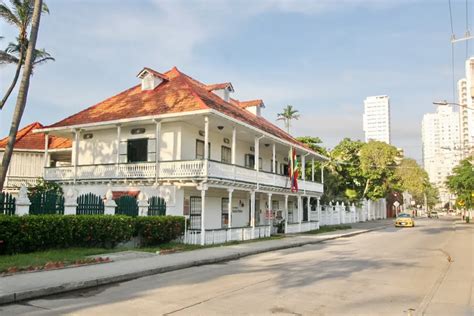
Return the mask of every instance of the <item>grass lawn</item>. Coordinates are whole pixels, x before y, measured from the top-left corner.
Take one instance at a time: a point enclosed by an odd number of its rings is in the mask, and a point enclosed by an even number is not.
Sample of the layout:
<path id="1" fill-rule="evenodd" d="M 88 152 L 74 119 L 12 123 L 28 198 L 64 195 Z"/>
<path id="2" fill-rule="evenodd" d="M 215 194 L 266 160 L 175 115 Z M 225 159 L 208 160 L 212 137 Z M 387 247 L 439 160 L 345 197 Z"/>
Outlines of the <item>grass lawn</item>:
<path id="1" fill-rule="evenodd" d="M 41 267 L 50 262 L 63 262 L 65 266 L 73 264 L 78 260 L 83 260 L 90 256 L 105 254 L 129 250 L 134 251 L 140 251 L 156 253 L 157 251 L 170 252 L 175 252 L 190 251 L 198 249 L 231 245 L 268 240 L 280 239 L 285 237 L 278 235 L 265 238 L 243 241 L 235 241 L 224 244 L 219 244 L 202 246 L 198 245 L 188 245 L 175 242 L 171 242 L 155 246 L 136 248 L 125 248 L 123 247 L 110 249 L 102 248 L 79 248 L 57 249 L 22 254 L 8 255 L 4 255 L 0 256 L 0 273 L 5 272 L 10 268 L 14 267 L 18 270 L 26 270 L 30 267 Z"/>
<path id="2" fill-rule="evenodd" d="M 318 234 L 340 230 L 345 230 L 353 228 L 349 225 L 332 225 L 328 226 L 323 226 L 319 228 L 321 229 L 309 231 L 302 234 Z"/>
<path id="3" fill-rule="evenodd" d="M 15 267 L 19 270 L 25 269 L 31 266 L 35 267 L 38 266 L 43 266 L 49 262 L 62 262 L 66 265 L 73 263 L 77 260 L 82 260 L 89 256 L 96 255 L 108 252 L 114 252 L 116 249 L 94 248 L 70 248 L 66 249 L 55 249 L 46 251 L 42 251 L 30 253 L 10 255 L 4 255 L 0 256 L 0 272 L 4 272 L 11 267 Z"/>

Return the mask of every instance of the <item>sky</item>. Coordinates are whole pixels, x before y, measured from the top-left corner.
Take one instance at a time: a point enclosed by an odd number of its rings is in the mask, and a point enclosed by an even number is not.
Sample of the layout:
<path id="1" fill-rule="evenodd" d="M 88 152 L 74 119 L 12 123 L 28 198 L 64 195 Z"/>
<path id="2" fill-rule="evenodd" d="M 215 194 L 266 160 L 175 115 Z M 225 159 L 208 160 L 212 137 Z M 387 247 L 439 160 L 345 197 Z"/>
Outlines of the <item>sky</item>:
<path id="1" fill-rule="evenodd" d="M 423 114 L 434 111 L 433 100 L 452 100 L 451 33 L 448 4 L 446 0 L 321 0 L 317 1 L 265 0 L 202 1 L 182 0 L 119 1 L 107 0 L 47 0 L 50 14 L 42 17 L 37 47 L 46 49 L 57 61 L 35 67 L 22 126 L 35 121 L 48 125 L 79 111 L 138 83 L 137 73 L 145 66 L 164 72 L 175 66 L 185 73 L 205 83 L 232 82 L 235 92 L 232 97 L 242 100 L 262 98 L 265 102 L 264 117 L 277 124 L 276 115 L 289 103 L 299 110 L 301 118 L 293 123 L 292 134 L 299 136 L 319 136 L 330 149 L 345 137 L 363 140 L 362 120 L 363 100 L 370 95 L 390 95 L 392 144 L 404 149 L 406 156 L 421 160 L 421 122 Z M 452 0 L 454 29 L 459 38 L 465 31 L 465 0 Z M 0 114 L 0 135 L 7 135 L 16 98 L 14 94 Z M 455 46 L 455 79 L 462 78 L 466 54 L 465 43 Z M 16 35 L 16 29 L 0 21 L 0 47 L 4 48 Z M 0 66 L 0 90 L 5 91 L 13 76 L 13 66 Z M 473 1 L 468 1 L 469 10 L 474 11 Z"/>

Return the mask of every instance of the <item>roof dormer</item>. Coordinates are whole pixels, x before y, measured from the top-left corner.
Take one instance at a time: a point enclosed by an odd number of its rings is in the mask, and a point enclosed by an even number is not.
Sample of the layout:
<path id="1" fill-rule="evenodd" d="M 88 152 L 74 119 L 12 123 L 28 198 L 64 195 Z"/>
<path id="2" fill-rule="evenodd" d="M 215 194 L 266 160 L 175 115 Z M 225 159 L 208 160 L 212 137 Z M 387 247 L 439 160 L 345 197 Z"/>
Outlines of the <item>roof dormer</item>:
<path id="1" fill-rule="evenodd" d="M 137 76 L 137 77 L 141 79 L 142 92 L 143 91 L 148 90 L 152 90 L 154 89 L 164 81 L 168 81 L 168 80 L 167 76 L 149 68 L 145 67 L 140 72 Z"/>
<path id="2" fill-rule="evenodd" d="M 224 100 L 224 101 L 229 102 L 229 94 L 234 91 L 232 84 L 229 82 L 225 83 L 213 84 L 206 86 L 207 90 L 212 92 Z"/>
<path id="3" fill-rule="evenodd" d="M 263 100 L 259 99 L 256 100 L 242 101 L 231 99 L 231 103 L 236 105 L 259 117 L 261 116 L 261 109 L 266 107 L 265 106 Z"/>

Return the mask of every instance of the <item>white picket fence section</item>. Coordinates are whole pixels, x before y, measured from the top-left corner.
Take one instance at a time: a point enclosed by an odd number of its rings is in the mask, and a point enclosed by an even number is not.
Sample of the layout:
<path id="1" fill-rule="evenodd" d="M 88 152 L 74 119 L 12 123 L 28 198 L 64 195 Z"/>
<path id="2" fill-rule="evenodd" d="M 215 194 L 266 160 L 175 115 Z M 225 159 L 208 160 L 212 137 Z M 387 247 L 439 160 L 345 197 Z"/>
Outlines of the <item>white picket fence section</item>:
<path id="1" fill-rule="evenodd" d="M 323 205 L 317 209 L 317 215 L 319 219 L 319 226 L 347 224 L 387 218 L 386 203 L 386 199 L 380 199 L 375 201 L 369 200 L 363 200 L 361 206 L 358 207 L 353 204 L 347 206 L 343 203 L 336 202 L 335 204 Z"/>
<path id="2" fill-rule="evenodd" d="M 221 244 L 232 241 L 242 241 L 261 238 L 270 237 L 271 233 L 271 226 L 256 226 L 254 230 L 252 227 L 244 227 L 225 229 L 205 230 L 204 237 L 204 244 L 207 245 L 217 244 Z M 201 244 L 201 230 L 188 230 L 183 239 L 184 244 L 190 244 L 197 245 Z"/>
<path id="3" fill-rule="evenodd" d="M 310 222 L 294 223 L 288 223 L 286 230 L 286 234 L 297 233 L 306 232 L 319 229 L 319 222 L 314 221 L 310 221 Z"/>

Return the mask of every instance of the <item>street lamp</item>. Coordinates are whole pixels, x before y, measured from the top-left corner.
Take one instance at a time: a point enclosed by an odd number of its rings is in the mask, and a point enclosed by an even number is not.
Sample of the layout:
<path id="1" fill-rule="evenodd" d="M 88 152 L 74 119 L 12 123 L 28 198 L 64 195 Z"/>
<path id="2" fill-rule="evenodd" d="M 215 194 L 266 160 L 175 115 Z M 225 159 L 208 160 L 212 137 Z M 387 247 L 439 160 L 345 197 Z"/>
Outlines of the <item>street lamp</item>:
<path id="1" fill-rule="evenodd" d="M 431 102 L 435 105 L 445 105 L 443 106 L 450 105 L 455 105 L 464 108 L 474 110 L 474 108 L 469 107 L 466 105 L 461 104 L 452 102 L 448 102 L 445 100 L 441 101 L 437 101 Z"/>

